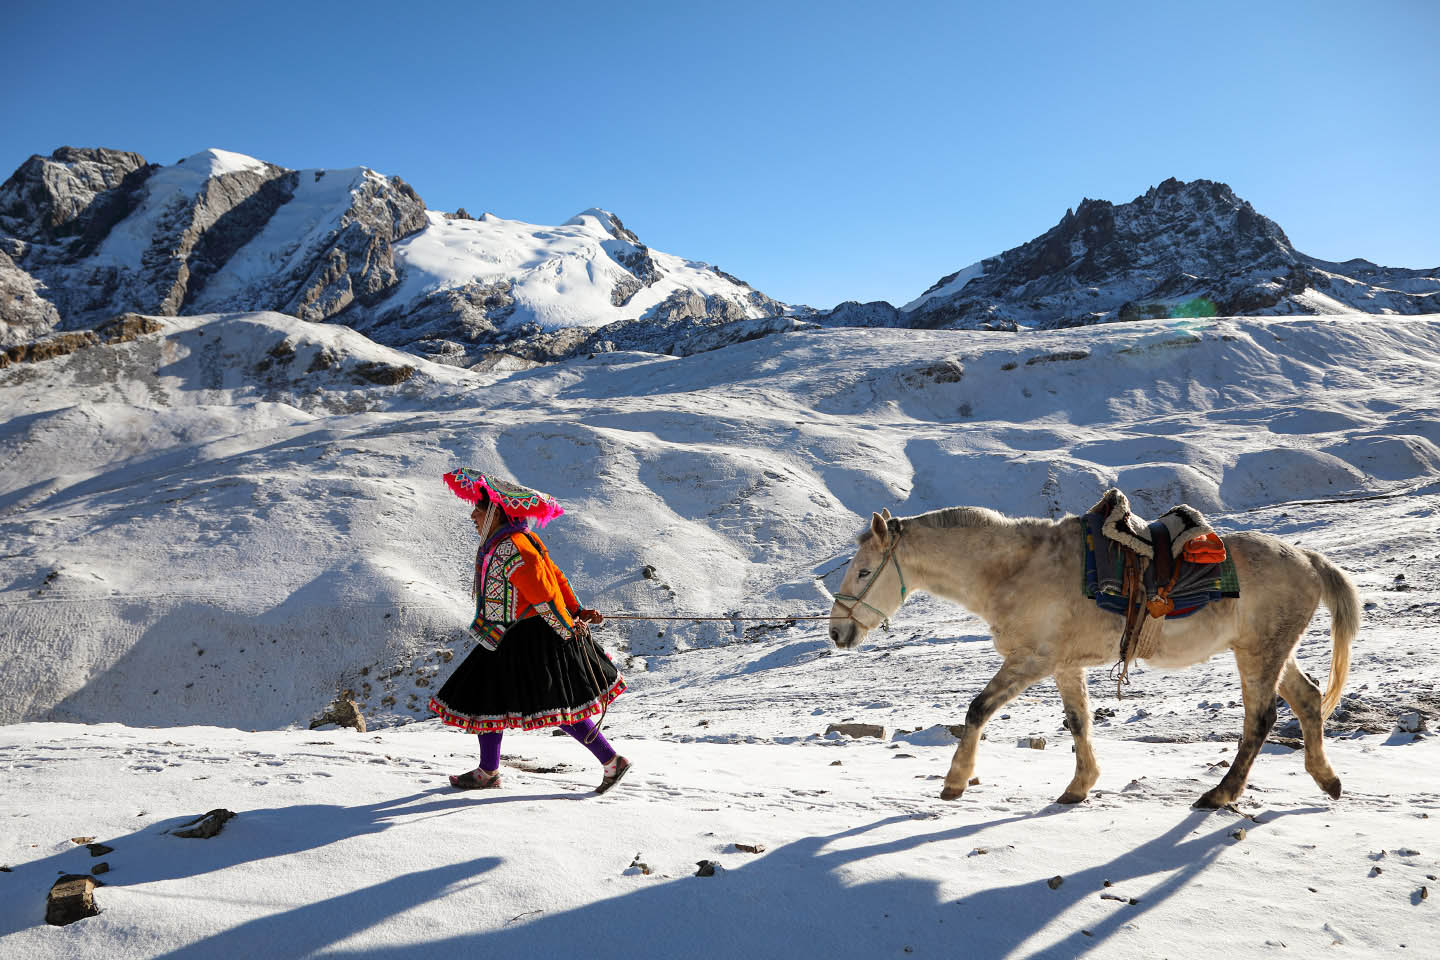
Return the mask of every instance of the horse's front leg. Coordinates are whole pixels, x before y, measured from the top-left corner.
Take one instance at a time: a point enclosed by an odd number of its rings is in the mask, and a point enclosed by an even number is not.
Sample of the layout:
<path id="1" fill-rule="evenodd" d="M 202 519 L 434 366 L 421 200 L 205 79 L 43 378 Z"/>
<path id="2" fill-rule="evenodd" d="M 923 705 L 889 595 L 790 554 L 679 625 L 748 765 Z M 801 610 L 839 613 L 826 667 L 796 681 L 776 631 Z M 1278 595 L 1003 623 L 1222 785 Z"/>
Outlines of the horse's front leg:
<path id="1" fill-rule="evenodd" d="M 1074 804 L 1083 801 L 1099 777 L 1099 770 L 1090 739 L 1092 721 L 1083 667 L 1057 669 L 1055 678 L 1062 701 L 1067 724 L 1073 736 L 1076 759 L 1076 769 L 1072 781 L 1056 802 L 1063 804 Z"/>
<path id="2" fill-rule="evenodd" d="M 973 699 L 967 712 L 964 730 L 954 754 L 941 794 L 941 799 L 954 800 L 963 794 L 973 773 L 977 748 L 984 726 L 996 711 L 1017 696 L 1030 685 L 1051 672 L 1049 664 L 1041 665 L 1031 656 L 1011 656 L 1006 659 L 999 670 L 978 696 Z"/>

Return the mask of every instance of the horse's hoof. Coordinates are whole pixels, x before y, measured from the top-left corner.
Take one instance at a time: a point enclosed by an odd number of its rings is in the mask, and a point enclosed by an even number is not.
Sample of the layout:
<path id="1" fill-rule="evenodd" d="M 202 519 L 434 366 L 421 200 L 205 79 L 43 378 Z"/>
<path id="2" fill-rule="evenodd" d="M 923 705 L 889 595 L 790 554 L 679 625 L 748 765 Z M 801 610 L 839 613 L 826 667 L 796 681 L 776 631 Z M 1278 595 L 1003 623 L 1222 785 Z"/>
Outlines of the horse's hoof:
<path id="1" fill-rule="evenodd" d="M 1197 809 L 1219 809 L 1225 806 L 1228 801 L 1224 800 L 1222 795 L 1217 788 L 1207 792 L 1195 801 L 1192 806 Z"/>
<path id="2" fill-rule="evenodd" d="M 1067 791 L 1060 796 L 1056 802 L 1063 805 L 1072 805 L 1077 804 L 1086 799 L 1086 794 L 1071 791 Z"/>
<path id="3" fill-rule="evenodd" d="M 953 788 L 946 785 L 942 790 L 940 796 L 942 800 L 950 801 L 960 798 L 964 792 L 964 788 Z"/>
<path id="4" fill-rule="evenodd" d="M 1333 799 L 1340 799 L 1342 792 L 1341 783 L 1338 777 L 1321 785 L 1323 790 Z"/>

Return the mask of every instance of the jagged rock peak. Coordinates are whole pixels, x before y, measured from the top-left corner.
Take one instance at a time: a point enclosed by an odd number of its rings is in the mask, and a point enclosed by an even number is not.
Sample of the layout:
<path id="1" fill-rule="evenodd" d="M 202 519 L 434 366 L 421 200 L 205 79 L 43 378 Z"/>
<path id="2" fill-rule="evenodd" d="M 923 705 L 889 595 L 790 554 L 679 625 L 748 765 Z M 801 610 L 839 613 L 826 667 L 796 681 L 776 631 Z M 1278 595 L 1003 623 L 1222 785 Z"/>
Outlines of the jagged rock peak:
<path id="1" fill-rule="evenodd" d="M 901 310 L 910 326 L 1003 329 L 1042 328 L 1155 317 L 1230 314 L 1251 315 L 1353 309 L 1418 313 L 1434 309 L 1435 279 L 1395 268 L 1353 269 L 1322 263 L 1296 251 L 1282 229 L 1219 181 L 1168 178 L 1126 204 L 1085 197 L 1042 236 L 943 278 Z"/>
<path id="2" fill-rule="evenodd" d="M 133 191 L 157 166 L 150 164 L 138 153 L 102 148 L 82 148 L 63 145 L 49 156 L 31 155 L 0 187 L 0 229 L 22 239 L 48 241 L 85 232 L 105 204 L 96 200 L 118 191 Z"/>

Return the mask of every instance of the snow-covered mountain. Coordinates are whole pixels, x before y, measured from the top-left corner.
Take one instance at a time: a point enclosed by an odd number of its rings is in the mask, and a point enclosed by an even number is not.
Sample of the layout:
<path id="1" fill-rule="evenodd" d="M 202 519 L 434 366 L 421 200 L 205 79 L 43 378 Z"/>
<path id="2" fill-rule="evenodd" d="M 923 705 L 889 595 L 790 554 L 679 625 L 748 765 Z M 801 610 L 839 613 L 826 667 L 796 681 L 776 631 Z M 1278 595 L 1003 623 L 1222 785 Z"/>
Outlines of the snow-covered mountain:
<path id="1" fill-rule="evenodd" d="M 163 316 L 268 309 L 308 320 L 338 322 L 363 330 L 370 339 L 448 362 L 469 365 L 498 345 L 517 343 L 518 355 L 548 360 L 581 349 L 642 340 L 648 349 L 663 351 L 740 321 L 740 331 L 718 335 L 722 342 L 796 325 L 779 319 L 786 307 L 715 267 L 652 250 L 610 212 L 590 208 L 560 226 L 538 226 L 493 216 L 432 212 L 406 182 L 365 168 L 293 171 L 224 150 L 207 150 L 168 166 L 150 164 L 134 152 L 67 147 L 25 162 L 0 189 L 0 347 L 30 342 L 51 332 L 89 328 L 124 312 Z"/>
<path id="2" fill-rule="evenodd" d="M 1352 311 L 1375 314 L 1419 314 L 1440 311 L 1440 268 L 1421 270 L 1381 267 L 1360 258 L 1334 264 L 1295 251 L 1282 229 L 1220 182 L 1169 179 L 1124 205 L 1086 198 L 1042 236 L 941 278 L 917 298 L 897 309 L 888 304 L 843 304 L 823 322 L 838 324 L 974 329 L 1040 329 L 1142 319 L 1223 315 L 1270 316 Z"/>

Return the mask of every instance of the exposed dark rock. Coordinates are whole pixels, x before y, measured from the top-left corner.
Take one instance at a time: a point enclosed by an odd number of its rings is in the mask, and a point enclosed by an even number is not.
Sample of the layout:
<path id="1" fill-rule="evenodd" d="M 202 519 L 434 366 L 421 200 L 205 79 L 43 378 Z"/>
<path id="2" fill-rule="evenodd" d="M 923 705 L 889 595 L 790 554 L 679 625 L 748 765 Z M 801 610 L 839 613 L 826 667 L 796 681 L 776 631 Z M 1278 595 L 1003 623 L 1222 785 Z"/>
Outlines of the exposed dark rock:
<path id="1" fill-rule="evenodd" d="M 929 383 L 957 383 L 962 381 L 965 373 L 963 364 L 957 358 L 946 358 L 939 361 L 921 366 L 900 375 L 901 381 L 909 386 L 917 388 L 922 387 Z"/>
<path id="2" fill-rule="evenodd" d="M 848 301 L 838 304 L 833 310 L 818 315 L 815 320 L 825 326 L 848 327 L 904 327 L 904 319 L 899 309 L 886 301 L 874 301 L 866 303 L 855 301 Z"/>
<path id="3" fill-rule="evenodd" d="M 424 201 L 399 177 L 366 177 L 362 185 L 353 191 L 352 207 L 341 219 L 330 247 L 304 280 L 284 311 L 308 320 L 324 320 L 335 316 L 355 303 L 374 306 L 400 280 L 393 259 L 393 243 L 425 228 L 426 222 Z"/>
<path id="4" fill-rule="evenodd" d="M 365 361 L 357 364 L 354 368 L 354 372 L 357 378 L 363 381 L 379 385 L 396 385 L 403 382 L 415 374 L 415 368 L 409 364 L 399 366 L 379 361 Z"/>
<path id="5" fill-rule="evenodd" d="M 92 857 L 99 857 L 114 852 L 114 848 L 102 843 L 92 843 L 85 844 L 88 851 Z"/>
<path id="6" fill-rule="evenodd" d="M 61 315 L 53 304 L 39 294 L 36 280 L 16 265 L 12 252 L 0 251 L 0 347 L 39 339 L 61 323 Z M 10 245 L 10 251 L 16 251 L 23 246 L 17 242 Z"/>
<path id="7" fill-rule="evenodd" d="M 216 836 L 223 828 L 226 822 L 236 816 L 234 812 L 221 808 L 217 808 L 185 824 L 180 828 L 171 831 L 173 836 L 185 838 L 198 838 L 207 839 Z"/>
<path id="8" fill-rule="evenodd" d="M 30 363 L 39 362 L 70 354 L 81 348 L 100 344 L 100 339 L 95 332 L 87 330 L 75 333 L 69 333 L 33 343 L 8 347 L 0 356 L 0 368 L 17 363 Z"/>
<path id="9" fill-rule="evenodd" d="M 311 721 L 310 728 L 332 723 L 342 727 L 349 727 L 360 733 L 364 733 L 366 729 L 365 719 L 358 706 L 354 700 L 347 697 L 340 697 L 331 703 L 321 716 Z"/>
<path id="10" fill-rule="evenodd" d="M 136 153 L 100 148 L 61 147 L 48 157 L 33 155 L 0 186 L 0 231 L 35 242 L 50 243 L 69 238 L 104 235 L 132 203 L 131 198 L 147 176 L 157 168 Z"/>
<path id="11" fill-rule="evenodd" d="M 57 879 L 48 892 L 45 917 L 48 925 L 66 925 L 98 914 L 100 910 L 94 899 L 94 891 L 98 882 L 90 875 L 64 874 Z"/>
<path id="12" fill-rule="evenodd" d="M 855 738 L 866 737 L 885 738 L 885 726 L 873 724 L 846 722 L 829 724 L 826 729 L 825 734 L 838 733 Z"/>

